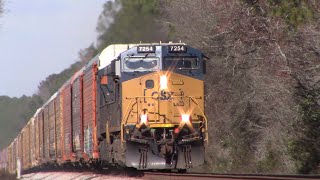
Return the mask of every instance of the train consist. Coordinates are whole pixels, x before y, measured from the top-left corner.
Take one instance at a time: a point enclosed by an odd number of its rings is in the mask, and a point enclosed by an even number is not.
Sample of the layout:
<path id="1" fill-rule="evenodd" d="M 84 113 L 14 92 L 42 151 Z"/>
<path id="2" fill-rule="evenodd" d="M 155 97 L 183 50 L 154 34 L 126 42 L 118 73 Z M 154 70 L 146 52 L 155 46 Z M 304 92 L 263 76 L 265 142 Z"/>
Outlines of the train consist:
<path id="1" fill-rule="evenodd" d="M 50 164 L 61 165 L 66 164 L 95 165 L 116 164 L 120 166 L 131 167 L 141 170 L 152 169 L 162 169 L 183 170 L 204 164 L 204 145 L 207 140 L 207 119 L 204 113 L 204 86 L 205 62 L 203 54 L 198 50 L 182 43 L 151 43 L 149 44 L 122 44 L 110 45 L 94 58 L 84 67 L 72 76 L 34 115 L 7 149 L 8 159 L 8 168 L 10 173 L 15 173 L 17 168 L 23 171 L 33 168 Z"/>

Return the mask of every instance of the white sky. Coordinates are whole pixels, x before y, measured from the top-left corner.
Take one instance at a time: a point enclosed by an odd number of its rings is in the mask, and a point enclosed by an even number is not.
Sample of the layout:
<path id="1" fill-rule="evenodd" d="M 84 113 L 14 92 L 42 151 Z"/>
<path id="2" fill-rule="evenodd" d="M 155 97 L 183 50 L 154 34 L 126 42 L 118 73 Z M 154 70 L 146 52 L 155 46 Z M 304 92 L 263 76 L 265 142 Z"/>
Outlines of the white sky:
<path id="1" fill-rule="evenodd" d="M 0 95 L 4 95 L 20 97 L 24 94 L 29 95 L 36 93 L 39 82 L 51 74 L 60 72 L 76 61 L 79 50 L 88 47 L 96 38 L 96 26 L 98 17 L 106 0 L 5 0 L 5 12 L 0 19 Z"/>

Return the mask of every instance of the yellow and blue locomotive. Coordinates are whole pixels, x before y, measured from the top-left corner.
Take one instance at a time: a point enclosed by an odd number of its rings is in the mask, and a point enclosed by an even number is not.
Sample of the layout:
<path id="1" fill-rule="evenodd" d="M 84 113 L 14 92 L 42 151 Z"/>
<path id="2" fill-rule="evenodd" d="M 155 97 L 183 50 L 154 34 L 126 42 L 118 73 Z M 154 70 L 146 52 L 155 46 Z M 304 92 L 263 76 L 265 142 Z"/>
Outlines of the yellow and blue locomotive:
<path id="1" fill-rule="evenodd" d="M 203 54 L 198 50 L 182 43 L 150 44 L 117 44 L 109 46 L 77 72 L 38 110 L 8 149 L 8 165 L 10 173 L 18 172 L 40 167 L 44 167 L 52 165 L 81 165 L 85 164 L 89 166 L 115 164 L 126 167 L 132 167 L 140 170 L 153 169 L 185 170 L 200 165 L 204 163 L 204 144 L 208 141 L 207 120 L 204 111 L 204 85 L 205 63 Z"/>
<path id="2" fill-rule="evenodd" d="M 121 45 L 115 45 L 101 53 L 99 64 L 103 63 L 103 54 L 110 54 L 110 52 L 125 48 L 115 59 L 100 68 L 98 72 L 98 107 L 99 143 L 101 160 L 108 163 L 113 163 L 142 170 L 147 169 L 175 169 L 182 170 L 204 164 L 204 145 L 207 140 L 207 119 L 204 112 L 204 86 L 205 62 L 202 52 L 183 43 L 151 43 L 153 44 Z"/>

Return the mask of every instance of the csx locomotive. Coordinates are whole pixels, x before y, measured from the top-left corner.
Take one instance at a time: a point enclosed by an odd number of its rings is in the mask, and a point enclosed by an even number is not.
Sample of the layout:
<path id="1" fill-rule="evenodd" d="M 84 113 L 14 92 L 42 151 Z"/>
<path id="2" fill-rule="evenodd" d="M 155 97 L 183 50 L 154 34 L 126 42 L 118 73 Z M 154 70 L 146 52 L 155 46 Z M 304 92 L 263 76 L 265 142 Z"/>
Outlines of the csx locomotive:
<path id="1" fill-rule="evenodd" d="M 137 168 L 138 170 L 155 169 L 183 170 L 204 164 L 204 147 L 208 139 L 208 123 L 204 111 L 204 75 L 206 70 L 204 56 L 202 52 L 183 43 L 150 43 L 148 44 L 122 44 L 110 45 L 67 81 L 63 86 L 35 115 L 23 131 L 9 147 L 9 170 L 13 171 L 18 160 L 24 170 L 33 167 L 50 163 L 64 164 L 68 162 L 75 163 L 82 163 L 117 164 L 121 166 Z"/>

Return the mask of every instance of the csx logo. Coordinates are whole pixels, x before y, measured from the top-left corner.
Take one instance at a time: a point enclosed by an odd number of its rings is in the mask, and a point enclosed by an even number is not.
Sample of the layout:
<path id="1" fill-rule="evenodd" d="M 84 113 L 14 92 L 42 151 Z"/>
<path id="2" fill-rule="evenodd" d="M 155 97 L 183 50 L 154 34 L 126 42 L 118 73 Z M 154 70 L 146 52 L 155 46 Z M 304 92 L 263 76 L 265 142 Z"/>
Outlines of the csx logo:
<path id="1" fill-rule="evenodd" d="M 157 99 L 159 98 L 161 100 L 171 100 L 174 93 L 175 92 L 160 91 L 161 92 L 155 91 L 154 90 L 151 94 L 152 99 Z M 144 96 L 148 96 L 146 95 L 147 93 L 146 94 L 147 90 L 148 89 L 144 89 Z M 144 102 L 146 102 L 146 98 L 144 98 Z"/>
<path id="2" fill-rule="evenodd" d="M 160 94 L 159 96 L 159 92 L 153 91 L 155 92 L 152 92 L 151 96 L 155 98 L 153 99 L 160 98 L 160 100 L 171 100 L 171 98 L 173 94 L 173 92 L 169 92 L 163 91 L 160 92 Z"/>
<path id="3" fill-rule="evenodd" d="M 180 96 L 180 97 L 184 96 L 184 91 L 181 90 L 178 92 L 163 91 L 157 92 L 159 91 L 155 91 L 151 92 L 151 95 L 152 99 L 157 99 L 159 98 L 161 100 L 172 100 L 174 94 L 175 95 Z M 147 96 L 147 89 L 144 89 L 144 96 Z M 146 103 L 146 98 L 144 98 L 144 102 Z"/>

